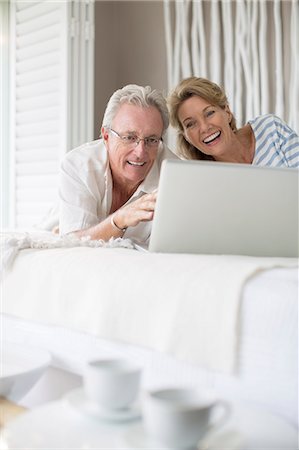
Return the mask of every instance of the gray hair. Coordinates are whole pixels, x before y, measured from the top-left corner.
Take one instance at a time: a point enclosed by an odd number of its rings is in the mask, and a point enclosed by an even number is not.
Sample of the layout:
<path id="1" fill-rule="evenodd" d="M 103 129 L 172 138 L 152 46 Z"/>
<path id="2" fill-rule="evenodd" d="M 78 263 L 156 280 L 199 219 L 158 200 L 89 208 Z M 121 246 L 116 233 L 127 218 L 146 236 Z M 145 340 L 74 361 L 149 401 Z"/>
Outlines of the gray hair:
<path id="1" fill-rule="evenodd" d="M 102 123 L 102 127 L 111 127 L 114 118 L 120 106 L 125 103 L 145 107 L 153 106 L 157 108 L 161 115 L 163 123 L 163 134 L 169 126 L 169 115 L 166 101 L 162 93 L 156 90 L 152 90 L 150 86 L 145 87 L 133 84 L 125 86 L 122 88 L 115 91 L 110 98 L 106 107 Z"/>

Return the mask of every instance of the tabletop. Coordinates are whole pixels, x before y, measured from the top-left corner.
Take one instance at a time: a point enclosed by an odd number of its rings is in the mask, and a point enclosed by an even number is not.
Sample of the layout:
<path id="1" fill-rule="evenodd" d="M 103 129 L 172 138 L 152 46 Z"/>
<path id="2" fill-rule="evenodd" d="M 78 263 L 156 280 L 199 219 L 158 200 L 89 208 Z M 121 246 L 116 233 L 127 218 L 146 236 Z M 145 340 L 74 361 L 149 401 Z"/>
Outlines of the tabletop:
<path id="1" fill-rule="evenodd" d="M 112 420 L 106 421 L 85 413 L 78 403 L 74 403 L 72 394 L 58 401 L 51 402 L 28 411 L 23 408 L 4 401 L 2 409 L 6 411 L 4 420 L 7 421 L 3 434 L 8 449 L 21 450 L 44 450 L 45 448 L 53 450 L 75 450 L 79 449 L 98 450 L 104 449 L 115 450 L 166 450 L 164 446 L 153 442 L 146 433 L 142 421 L 142 416 L 138 419 L 118 422 Z M 228 448 L 232 450 L 249 450 L 260 448 L 271 450 L 297 450 L 298 436 L 298 429 L 286 422 L 281 418 L 261 409 L 247 405 L 240 404 L 234 406 L 232 417 L 228 424 L 215 432 L 206 440 L 205 445 L 199 445 L 200 450 L 219 450 L 219 448 Z"/>

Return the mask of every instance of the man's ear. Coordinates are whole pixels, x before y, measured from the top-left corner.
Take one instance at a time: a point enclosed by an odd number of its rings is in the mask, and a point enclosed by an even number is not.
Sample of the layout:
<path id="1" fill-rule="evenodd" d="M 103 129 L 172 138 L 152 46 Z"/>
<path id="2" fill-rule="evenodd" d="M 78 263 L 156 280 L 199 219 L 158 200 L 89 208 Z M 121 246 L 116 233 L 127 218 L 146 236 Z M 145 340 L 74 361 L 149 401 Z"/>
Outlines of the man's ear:
<path id="1" fill-rule="evenodd" d="M 104 127 L 102 127 L 101 130 L 101 134 L 104 141 L 107 141 L 108 139 L 108 134 L 109 136 L 108 130 Z"/>

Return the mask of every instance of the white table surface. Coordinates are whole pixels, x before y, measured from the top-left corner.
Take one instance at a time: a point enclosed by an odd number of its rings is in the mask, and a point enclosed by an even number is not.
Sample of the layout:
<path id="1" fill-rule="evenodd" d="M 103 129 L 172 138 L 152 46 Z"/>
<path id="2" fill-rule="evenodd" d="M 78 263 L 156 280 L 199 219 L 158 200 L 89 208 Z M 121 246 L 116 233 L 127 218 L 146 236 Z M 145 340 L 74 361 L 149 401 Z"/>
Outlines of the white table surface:
<path id="1" fill-rule="evenodd" d="M 82 411 L 70 403 L 68 398 L 52 402 L 24 413 L 7 425 L 2 434 L 2 439 L 5 439 L 8 449 L 19 450 L 73 450 L 77 449 L 88 450 L 119 450 L 140 449 L 163 450 L 163 446 L 155 444 L 145 435 L 141 420 L 122 423 L 105 422 L 82 413 Z M 233 414 L 227 425 L 210 438 L 210 444 L 204 447 L 208 450 L 259 450 L 263 449 L 298 450 L 298 430 L 280 418 L 255 407 L 239 405 L 233 405 Z"/>

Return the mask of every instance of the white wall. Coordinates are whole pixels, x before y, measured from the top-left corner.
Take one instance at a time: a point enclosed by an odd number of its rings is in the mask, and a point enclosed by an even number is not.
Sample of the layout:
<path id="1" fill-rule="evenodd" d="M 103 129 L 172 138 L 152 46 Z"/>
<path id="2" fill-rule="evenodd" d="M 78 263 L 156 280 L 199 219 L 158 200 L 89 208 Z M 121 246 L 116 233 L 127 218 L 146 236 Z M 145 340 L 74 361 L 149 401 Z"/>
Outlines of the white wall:
<path id="1" fill-rule="evenodd" d="M 115 90 L 127 84 L 132 83 L 143 85 L 149 85 L 153 88 L 161 90 L 166 94 L 167 88 L 166 45 L 165 46 L 163 1 L 96 1 L 95 6 L 95 138 L 99 135 L 104 109 L 109 98 Z"/>
<path id="2" fill-rule="evenodd" d="M 106 102 L 115 89 L 129 83 L 148 84 L 167 93 L 173 83 L 167 79 L 167 60 L 163 1 L 96 1 L 95 6 L 95 136 L 99 135 L 101 122 Z M 186 69 L 186 52 L 180 50 L 180 62 L 179 79 L 189 75 L 206 76 L 224 85 L 232 107 L 237 117 L 238 125 L 242 125 L 250 118 L 264 112 L 257 108 L 255 112 L 246 106 L 246 96 L 250 95 L 251 87 L 256 92 L 254 85 L 247 87 L 243 68 L 232 68 L 235 78 L 241 73 L 239 82 L 243 90 L 237 89 L 234 82 L 227 86 L 224 81 L 224 50 L 223 35 L 229 33 L 232 39 L 238 40 L 238 35 L 221 25 L 219 29 L 219 55 L 216 62 L 212 54 L 217 50 L 213 44 L 217 36 L 213 20 L 212 1 L 202 1 L 203 23 L 202 29 L 205 33 L 206 45 L 207 75 L 200 68 L 187 75 L 183 73 Z M 280 68 L 275 64 L 276 42 L 276 33 L 273 10 L 275 2 L 271 0 L 264 3 L 266 10 L 266 39 L 263 40 L 267 61 L 263 69 L 267 79 L 267 112 L 278 112 L 276 107 L 277 83 Z M 282 64 L 281 75 L 283 79 L 282 91 L 284 102 L 284 111 L 280 115 L 288 122 L 290 118 L 290 86 L 290 75 L 294 63 L 291 56 L 291 42 L 290 35 L 292 8 L 292 0 L 280 1 L 282 40 Z M 191 3 L 170 1 L 174 47 L 176 42 L 182 45 L 178 39 L 178 31 L 174 26 L 179 17 L 189 23 L 186 29 L 186 40 L 191 47 L 191 30 L 193 18 L 194 2 L 191 9 Z M 257 28 L 251 31 L 258 38 L 261 33 L 261 15 L 259 10 Z M 183 10 L 176 10 L 178 4 L 185 9 L 189 4 L 189 14 L 183 19 Z M 219 66 L 220 80 L 215 79 L 215 62 Z M 233 13 L 233 26 L 235 22 L 236 2 L 231 2 Z M 262 69 L 258 57 L 253 57 L 258 64 L 257 70 L 260 74 Z M 222 2 L 216 1 L 217 7 L 221 18 L 222 13 L 221 8 Z M 244 4 L 249 11 L 254 4 L 247 0 Z M 254 66 L 251 61 L 249 69 L 252 77 Z M 263 92 L 259 92 L 254 96 L 261 100 Z M 255 4 L 260 7 L 265 0 L 258 0 Z M 251 32 L 247 29 L 247 39 Z M 289 123 L 294 127 L 295 123 Z"/>

